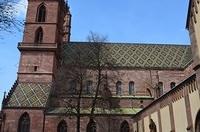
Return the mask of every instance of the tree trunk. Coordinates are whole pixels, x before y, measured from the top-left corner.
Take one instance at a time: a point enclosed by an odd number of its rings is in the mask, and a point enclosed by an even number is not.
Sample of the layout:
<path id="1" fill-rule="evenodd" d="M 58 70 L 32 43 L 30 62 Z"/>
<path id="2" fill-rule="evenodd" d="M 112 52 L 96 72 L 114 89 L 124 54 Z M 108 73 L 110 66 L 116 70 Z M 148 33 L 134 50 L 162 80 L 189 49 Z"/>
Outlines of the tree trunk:
<path id="1" fill-rule="evenodd" d="M 80 115 L 77 114 L 77 132 L 80 132 Z"/>
<path id="2" fill-rule="evenodd" d="M 95 94 L 94 100 L 92 102 L 91 117 L 93 119 L 94 118 L 94 114 L 96 102 L 98 95 L 101 81 L 101 70 L 99 67 L 98 74 L 98 80 Z"/>
<path id="3" fill-rule="evenodd" d="M 80 109 L 81 98 L 83 87 L 83 80 L 81 77 L 80 84 L 80 90 L 78 95 L 78 99 L 77 102 L 78 100 L 77 105 L 77 132 L 80 132 L 80 113 L 81 115 L 80 111 L 81 107 Z"/>

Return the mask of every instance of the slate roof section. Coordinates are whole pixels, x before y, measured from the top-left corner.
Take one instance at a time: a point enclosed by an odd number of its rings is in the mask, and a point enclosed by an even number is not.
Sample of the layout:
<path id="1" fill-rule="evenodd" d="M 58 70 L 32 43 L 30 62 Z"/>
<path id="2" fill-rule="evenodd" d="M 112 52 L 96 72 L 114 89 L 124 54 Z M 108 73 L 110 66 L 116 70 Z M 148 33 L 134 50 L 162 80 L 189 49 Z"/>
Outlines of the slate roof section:
<path id="1" fill-rule="evenodd" d="M 18 84 L 14 89 L 12 93 L 7 99 L 7 101 L 4 107 L 45 107 L 46 104 L 48 99 L 51 87 L 51 84 L 47 83 L 18 83 Z"/>
<path id="2" fill-rule="evenodd" d="M 155 44 L 139 44 L 135 43 L 131 44 L 121 43 L 106 43 L 101 47 L 105 48 L 108 53 L 104 53 L 110 61 L 115 62 L 115 63 L 117 67 L 132 68 L 157 69 L 184 69 L 192 62 L 192 58 L 191 47 L 188 45 L 177 45 Z M 91 48 L 89 51 L 88 48 L 91 47 L 91 43 L 85 42 L 72 42 L 68 44 L 65 44 L 63 48 L 64 52 L 64 60 L 66 64 L 70 63 L 71 59 L 73 59 L 74 54 L 78 52 L 76 51 L 78 50 L 84 54 L 91 52 L 92 52 Z"/>

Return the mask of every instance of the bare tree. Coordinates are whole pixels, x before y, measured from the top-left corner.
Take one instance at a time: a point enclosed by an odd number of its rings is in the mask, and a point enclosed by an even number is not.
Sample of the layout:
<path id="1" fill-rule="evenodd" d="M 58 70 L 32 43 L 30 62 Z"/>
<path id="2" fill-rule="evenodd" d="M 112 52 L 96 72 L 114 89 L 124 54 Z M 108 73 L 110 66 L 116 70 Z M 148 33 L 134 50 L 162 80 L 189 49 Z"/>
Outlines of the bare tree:
<path id="1" fill-rule="evenodd" d="M 1 0 L 0 3 L 0 31 L 3 32 L 13 32 L 13 28 L 14 29 L 20 30 L 22 26 L 22 21 L 18 19 L 17 19 L 16 15 L 18 11 L 17 12 L 16 6 L 18 1 L 14 0 Z"/>
<path id="2" fill-rule="evenodd" d="M 112 61 L 109 59 L 110 54 L 108 45 L 105 45 L 106 40 L 107 42 L 107 37 L 105 36 L 100 36 L 99 34 L 92 32 L 91 31 L 89 35 L 87 38 L 90 43 L 90 47 L 94 48 L 93 49 L 94 54 L 91 56 L 90 56 L 92 64 L 92 67 L 96 77 L 95 76 L 96 81 L 94 97 L 92 101 L 91 109 L 91 113 L 90 118 L 93 119 L 94 117 L 95 108 L 97 104 L 97 102 L 98 96 L 101 96 L 100 100 L 98 101 L 101 105 L 103 107 L 109 107 L 109 98 L 105 98 L 107 97 L 111 97 L 107 94 L 111 93 L 109 91 L 109 85 L 108 81 L 111 79 L 112 80 L 114 76 L 111 77 L 111 74 L 108 75 L 107 70 L 110 70 L 114 68 L 114 62 L 110 62 Z"/>
<path id="3" fill-rule="evenodd" d="M 63 95 L 63 99 L 64 105 L 67 110 L 66 114 L 72 115 L 76 116 L 77 120 L 76 119 L 77 123 L 76 129 L 77 127 L 77 132 L 80 132 L 80 128 L 81 108 L 81 102 L 85 80 L 88 78 L 87 68 L 87 64 L 86 64 L 88 61 L 86 57 L 78 50 L 76 50 L 74 55 L 73 56 L 72 61 L 70 61 L 70 65 L 68 62 L 67 64 L 63 62 L 58 72 L 56 80 L 55 87 L 58 88 L 62 89 L 53 94 L 57 94 L 57 95 L 62 97 Z"/>
<path id="4" fill-rule="evenodd" d="M 89 115 L 90 120 L 93 120 L 95 115 L 95 107 L 99 107 L 107 109 L 114 105 L 110 100 L 112 93 L 109 87 L 112 87 L 108 84 L 116 79 L 114 79 L 117 72 L 113 73 L 109 72 L 114 69 L 114 63 L 109 58 L 109 45 L 105 44 L 107 37 L 91 32 L 87 39 L 90 41 L 86 44 L 70 44 L 64 45 L 68 47 L 70 51 L 63 51 L 61 58 L 61 63 L 55 82 L 55 88 L 58 88 L 62 90 L 54 90 L 54 94 L 58 95 L 62 100 L 63 104 L 67 110 L 66 115 L 72 115 L 76 117 L 77 127 L 76 125 L 77 132 L 80 132 L 80 125 L 81 111 L 84 107 L 87 108 L 89 107 Z M 86 87 L 88 80 L 92 80 L 94 83 L 89 91 Z M 84 105 L 84 96 L 89 95 L 90 97 L 88 104 Z M 65 54 L 65 53 L 69 54 L 71 51 L 70 59 Z M 117 102 L 114 103 L 117 104 Z"/>

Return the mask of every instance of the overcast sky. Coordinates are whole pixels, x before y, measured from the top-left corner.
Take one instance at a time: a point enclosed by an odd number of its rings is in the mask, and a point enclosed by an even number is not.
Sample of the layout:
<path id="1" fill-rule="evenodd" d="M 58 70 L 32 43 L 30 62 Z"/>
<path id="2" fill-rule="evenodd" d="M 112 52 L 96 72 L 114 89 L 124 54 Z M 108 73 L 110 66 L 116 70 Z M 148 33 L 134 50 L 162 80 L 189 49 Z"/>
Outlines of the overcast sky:
<path id="1" fill-rule="evenodd" d="M 103 35 L 107 35 L 110 42 L 147 43 L 172 44 L 189 44 L 189 40 L 188 33 L 185 27 L 187 13 L 188 3 L 189 0 L 69 0 L 69 3 L 72 16 L 72 32 L 71 41 L 85 41 L 87 36 L 90 31 L 96 32 Z M 0 102 L 2 99 L 4 91 L 8 92 L 16 79 L 16 77 L 19 59 L 19 52 L 17 49 L 17 43 L 22 41 L 22 32 L 15 32 L 11 34 L 4 34 L 0 33 L 0 90 Z M 26 0 L 21 0 L 19 5 L 16 6 L 18 10 L 17 17 L 21 19 L 25 19 L 26 5 Z"/>

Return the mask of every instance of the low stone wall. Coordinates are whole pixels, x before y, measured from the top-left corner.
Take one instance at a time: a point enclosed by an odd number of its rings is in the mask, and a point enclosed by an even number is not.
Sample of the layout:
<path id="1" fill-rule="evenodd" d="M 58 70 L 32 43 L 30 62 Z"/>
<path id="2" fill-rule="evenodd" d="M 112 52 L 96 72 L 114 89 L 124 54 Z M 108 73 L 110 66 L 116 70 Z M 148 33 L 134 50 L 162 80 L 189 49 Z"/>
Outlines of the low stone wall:
<path id="1" fill-rule="evenodd" d="M 196 79 L 196 75 L 194 74 L 182 82 L 173 89 L 156 100 L 154 101 L 141 111 L 134 116 L 133 118 L 134 122 L 133 124 L 134 128 L 134 132 L 150 132 L 150 126 L 154 126 L 157 131 L 158 132 L 186 132 L 189 130 L 192 132 L 194 131 L 195 124 L 195 120 L 198 112 L 200 108 L 200 104 L 199 89 Z"/>

